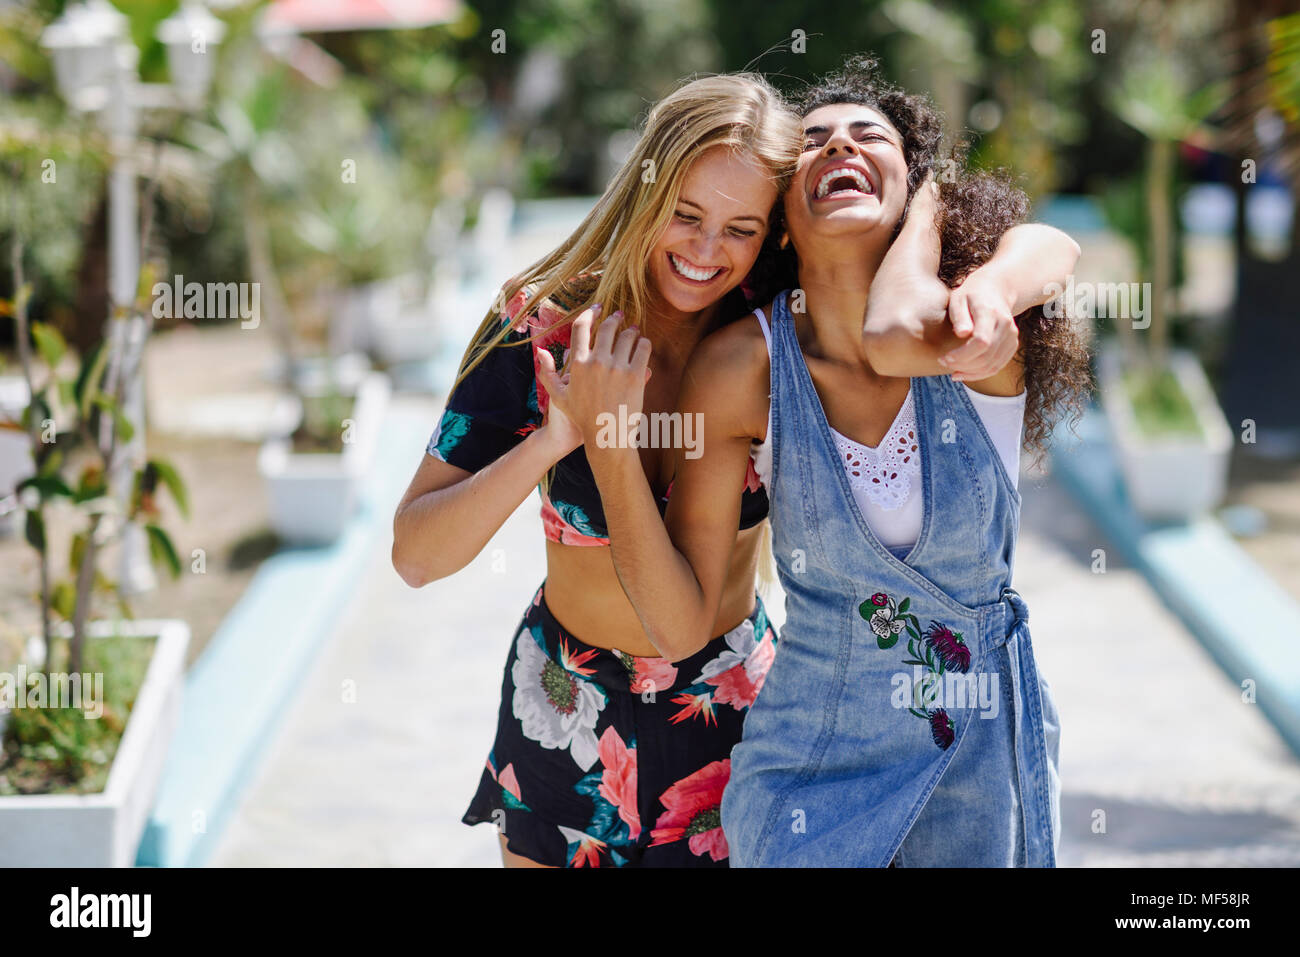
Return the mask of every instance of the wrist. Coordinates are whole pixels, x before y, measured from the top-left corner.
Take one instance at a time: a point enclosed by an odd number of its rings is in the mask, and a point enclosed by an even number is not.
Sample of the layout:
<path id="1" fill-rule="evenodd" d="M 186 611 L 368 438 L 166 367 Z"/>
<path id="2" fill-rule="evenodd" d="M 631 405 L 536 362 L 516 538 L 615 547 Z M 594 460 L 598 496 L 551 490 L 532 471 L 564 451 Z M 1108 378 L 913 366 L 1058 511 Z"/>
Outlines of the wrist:
<path id="1" fill-rule="evenodd" d="M 529 436 L 530 440 L 538 444 L 540 448 L 544 450 L 553 463 L 564 457 L 581 445 L 581 441 L 575 442 L 570 438 L 560 434 L 548 423 L 543 423 Z"/>
<path id="2" fill-rule="evenodd" d="M 1009 313 L 1014 317 L 1017 313 L 1018 295 L 1012 276 L 1006 271 L 998 268 L 994 262 L 990 261 L 972 272 L 966 281 L 975 278 L 991 287 L 998 301 L 1005 304 Z"/>
<path id="3" fill-rule="evenodd" d="M 598 437 L 593 437 L 585 443 L 588 461 L 594 474 L 617 474 L 632 468 L 640 469 L 640 457 L 636 447 L 629 445 L 612 444 L 600 441 Z"/>

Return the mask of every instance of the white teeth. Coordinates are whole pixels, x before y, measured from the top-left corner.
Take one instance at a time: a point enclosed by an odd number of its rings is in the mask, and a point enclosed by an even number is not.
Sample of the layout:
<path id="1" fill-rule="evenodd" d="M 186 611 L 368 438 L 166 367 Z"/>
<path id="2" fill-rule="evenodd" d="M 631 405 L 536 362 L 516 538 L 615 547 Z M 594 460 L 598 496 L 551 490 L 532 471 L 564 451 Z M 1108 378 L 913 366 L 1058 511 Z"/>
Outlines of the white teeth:
<path id="1" fill-rule="evenodd" d="M 837 179 L 848 177 L 853 179 L 863 193 L 868 194 L 875 193 L 863 172 L 851 167 L 839 167 L 824 174 L 818 183 L 814 194 L 816 198 L 823 198 L 829 195 L 831 184 Z"/>
<path id="2" fill-rule="evenodd" d="M 701 269 L 691 266 L 684 260 L 674 254 L 669 253 L 670 259 L 675 269 L 687 278 L 697 281 L 707 281 L 715 277 L 722 271 L 722 266 L 714 269 Z"/>

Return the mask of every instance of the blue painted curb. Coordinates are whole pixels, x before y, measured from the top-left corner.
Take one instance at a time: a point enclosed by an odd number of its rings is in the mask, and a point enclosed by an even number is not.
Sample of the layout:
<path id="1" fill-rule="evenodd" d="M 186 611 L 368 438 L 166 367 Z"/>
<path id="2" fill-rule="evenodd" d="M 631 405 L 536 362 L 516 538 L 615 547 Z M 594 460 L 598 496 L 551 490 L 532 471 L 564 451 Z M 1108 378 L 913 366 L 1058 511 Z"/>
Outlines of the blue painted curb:
<path id="1" fill-rule="evenodd" d="M 390 408 L 383 425 L 371 472 L 362 489 L 360 506 L 339 540 L 327 547 L 286 549 L 266 560 L 187 675 L 180 723 L 166 760 L 161 785 L 137 855 L 137 866 L 202 866 L 215 847 L 311 663 L 331 635 L 355 591 L 377 539 L 390 531 L 393 510 L 408 482 L 432 427 L 426 416 Z"/>
<path id="2" fill-rule="evenodd" d="M 1056 437 L 1052 468 L 1129 562 L 1134 565 L 1234 682 L 1253 681 L 1257 702 L 1292 750 L 1300 756 L 1300 655 L 1296 654 L 1291 630 L 1300 618 L 1300 605 L 1240 548 L 1218 521 L 1206 516 L 1184 525 L 1153 525 L 1137 516 L 1127 498 L 1104 418 L 1094 410 L 1079 424 L 1079 440 L 1062 429 Z"/>

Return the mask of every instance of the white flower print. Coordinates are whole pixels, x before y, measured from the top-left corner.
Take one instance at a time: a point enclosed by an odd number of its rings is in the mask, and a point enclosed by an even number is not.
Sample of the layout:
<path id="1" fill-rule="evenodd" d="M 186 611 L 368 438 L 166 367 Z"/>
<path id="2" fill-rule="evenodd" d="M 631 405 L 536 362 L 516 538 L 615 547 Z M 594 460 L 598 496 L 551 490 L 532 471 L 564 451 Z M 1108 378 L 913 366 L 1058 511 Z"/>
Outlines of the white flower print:
<path id="1" fill-rule="evenodd" d="M 747 619 L 724 636 L 729 650 L 724 651 L 704 665 L 699 676 L 695 678 L 693 684 L 698 684 L 722 674 L 740 664 L 744 663 L 748 664 L 758 644 L 754 634 L 753 622 Z M 755 679 L 756 675 L 750 675 L 751 680 Z"/>
<path id="2" fill-rule="evenodd" d="M 511 671 L 515 688 L 512 705 L 514 716 L 520 721 L 523 734 L 548 749 L 567 748 L 578 766 L 587 772 L 598 759 L 598 745 L 594 728 L 607 699 L 597 686 L 565 668 L 547 656 L 526 628 L 517 639 L 517 657 Z"/>

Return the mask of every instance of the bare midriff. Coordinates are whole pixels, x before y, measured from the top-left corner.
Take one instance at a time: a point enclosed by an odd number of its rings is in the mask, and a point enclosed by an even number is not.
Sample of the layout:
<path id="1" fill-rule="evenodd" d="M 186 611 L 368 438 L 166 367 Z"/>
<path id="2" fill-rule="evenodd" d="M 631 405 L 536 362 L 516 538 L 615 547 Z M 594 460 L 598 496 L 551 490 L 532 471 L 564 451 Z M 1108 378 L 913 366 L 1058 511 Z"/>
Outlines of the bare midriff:
<path id="1" fill-rule="evenodd" d="M 591 646 L 616 649 L 632 656 L 657 657 L 660 653 L 648 639 L 633 606 L 624 592 L 614 567 L 611 551 L 608 547 L 573 546 L 547 541 L 547 577 L 545 587 L 545 600 L 556 621 L 575 638 Z M 738 532 L 718 613 L 710 636 L 723 635 L 741 623 L 753 612 L 755 603 L 755 580 L 762 524 Z"/>

